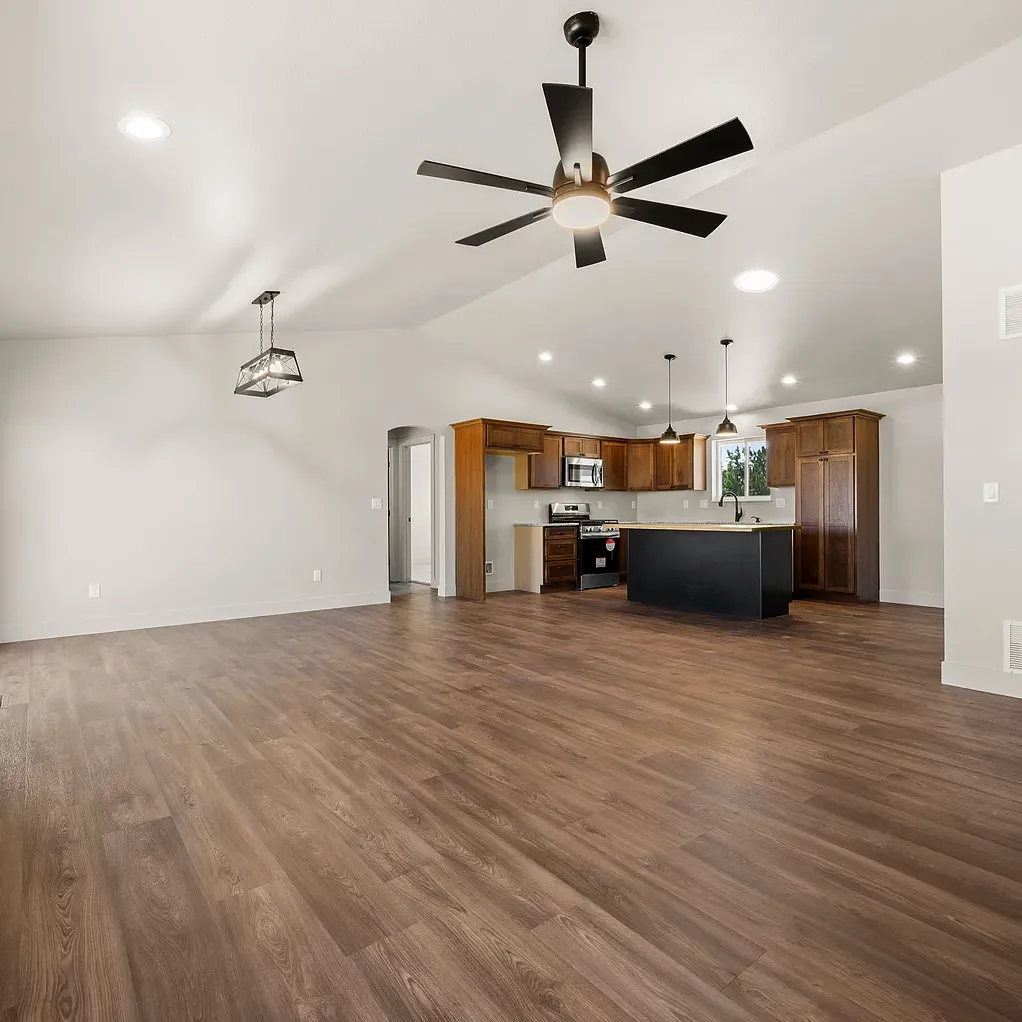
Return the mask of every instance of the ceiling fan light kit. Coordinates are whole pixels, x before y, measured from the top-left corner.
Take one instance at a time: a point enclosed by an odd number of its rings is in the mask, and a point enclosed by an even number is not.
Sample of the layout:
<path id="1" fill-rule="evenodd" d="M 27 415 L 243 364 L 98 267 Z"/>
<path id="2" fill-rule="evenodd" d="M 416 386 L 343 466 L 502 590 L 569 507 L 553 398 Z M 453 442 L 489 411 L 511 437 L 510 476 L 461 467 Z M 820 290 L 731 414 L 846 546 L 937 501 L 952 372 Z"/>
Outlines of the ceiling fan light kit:
<path id="1" fill-rule="evenodd" d="M 294 350 L 278 348 L 274 344 L 274 302 L 280 291 L 264 291 L 251 304 L 260 306 L 260 351 L 258 355 L 246 362 L 240 367 L 238 379 L 234 393 L 238 395 L 267 398 L 285 389 L 304 382 Z M 264 349 L 264 309 L 267 304 L 270 308 L 270 346 Z"/>
<path id="2" fill-rule="evenodd" d="M 600 226 L 609 216 L 613 215 L 704 238 L 711 234 L 727 218 L 724 214 L 622 196 L 631 191 L 751 150 L 754 146 L 741 121 L 736 118 L 651 157 L 612 174 L 605 159 L 593 150 L 593 92 L 586 85 L 586 53 L 600 31 L 599 15 L 592 11 L 575 14 L 563 24 L 566 41 L 578 50 L 578 86 L 544 83 L 543 90 L 560 160 L 554 174 L 552 186 L 431 161 L 422 161 L 417 174 L 549 197 L 550 204 L 459 240 L 458 244 L 477 247 L 550 217 L 572 231 L 577 268 L 606 260 Z"/>

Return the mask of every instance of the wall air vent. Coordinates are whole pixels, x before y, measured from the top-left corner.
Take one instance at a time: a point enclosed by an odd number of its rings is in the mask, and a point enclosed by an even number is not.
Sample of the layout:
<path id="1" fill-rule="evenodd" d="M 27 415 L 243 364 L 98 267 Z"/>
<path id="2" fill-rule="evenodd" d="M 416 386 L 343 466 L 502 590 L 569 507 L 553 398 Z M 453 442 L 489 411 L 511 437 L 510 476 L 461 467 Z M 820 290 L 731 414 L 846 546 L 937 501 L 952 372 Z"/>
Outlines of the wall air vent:
<path id="1" fill-rule="evenodd" d="M 1017 286 L 1000 289 L 999 297 L 1000 339 L 1022 338 L 1022 284 Z"/>
<path id="2" fill-rule="evenodd" d="M 1004 621 L 1005 640 L 1004 669 L 1008 672 L 1022 675 L 1022 622 L 1014 621 Z"/>

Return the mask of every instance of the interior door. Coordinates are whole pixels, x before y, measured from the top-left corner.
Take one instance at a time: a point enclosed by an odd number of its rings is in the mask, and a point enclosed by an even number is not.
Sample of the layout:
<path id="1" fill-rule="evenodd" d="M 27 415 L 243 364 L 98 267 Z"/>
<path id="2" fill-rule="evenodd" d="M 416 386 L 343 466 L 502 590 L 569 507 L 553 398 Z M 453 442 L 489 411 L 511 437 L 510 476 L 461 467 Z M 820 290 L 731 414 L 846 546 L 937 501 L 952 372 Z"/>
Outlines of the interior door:
<path id="1" fill-rule="evenodd" d="M 824 567 L 825 479 L 825 462 L 820 458 L 804 458 L 798 460 L 796 468 L 796 518 L 801 527 L 795 531 L 796 539 L 795 589 L 822 590 L 825 584 Z"/>
<path id="2" fill-rule="evenodd" d="M 825 517 L 823 543 L 824 575 L 824 587 L 829 592 L 850 594 L 855 592 L 855 479 L 854 456 L 850 455 L 827 456 L 823 463 L 825 479 Z"/>

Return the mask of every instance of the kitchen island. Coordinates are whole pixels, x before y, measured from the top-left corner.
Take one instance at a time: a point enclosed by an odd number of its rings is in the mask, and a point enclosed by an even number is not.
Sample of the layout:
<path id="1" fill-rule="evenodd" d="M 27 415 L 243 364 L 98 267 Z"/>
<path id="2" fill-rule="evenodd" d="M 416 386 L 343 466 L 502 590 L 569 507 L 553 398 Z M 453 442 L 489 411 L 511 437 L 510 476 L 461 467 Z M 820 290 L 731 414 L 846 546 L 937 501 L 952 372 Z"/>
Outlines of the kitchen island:
<path id="1" fill-rule="evenodd" d="M 619 527 L 628 531 L 628 601 L 683 611 L 700 611 L 747 619 L 761 619 L 787 614 L 792 592 L 793 525 L 704 523 L 621 523 Z"/>

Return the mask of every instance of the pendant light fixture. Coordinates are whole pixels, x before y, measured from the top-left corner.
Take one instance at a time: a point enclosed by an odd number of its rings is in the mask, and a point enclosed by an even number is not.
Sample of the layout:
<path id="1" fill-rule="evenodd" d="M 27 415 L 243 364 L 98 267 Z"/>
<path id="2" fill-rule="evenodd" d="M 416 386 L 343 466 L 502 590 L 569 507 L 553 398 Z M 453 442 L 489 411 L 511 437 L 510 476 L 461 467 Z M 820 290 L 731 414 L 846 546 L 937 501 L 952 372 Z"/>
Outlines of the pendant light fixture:
<path id="1" fill-rule="evenodd" d="M 668 364 L 668 383 L 669 387 L 668 402 L 669 422 L 667 427 L 660 437 L 660 444 L 676 444 L 680 443 L 679 437 L 673 427 L 672 420 L 672 399 L 671 376 L 671 365 L 676 357 L 674 354 L 665 354 L 664 357 Z"/>
<path id="2" fill-rule="evenodd" d="M 258 355 L 241 366 L 234 394 L 267 398 L 286 388 L 304 382 L 294 351 L 275 347 L 274 342 L 274 301 L 280 291 L 265 291 L 251 303 L 260 307 L 260 323 L 259 327 L 260 351 Z M 267 304 L 270 308 L 270 326 L 269 347 L 264 349 L 264 311 Z"/>
<path id="3" fill-rule="evenodd" d="M 723 338 L 720 342 L 724 349 L 725 363 L 725 416 L 716 429 L 715 436 L 720 437 L 737 436 L 738 430 L 736 426 L 730 419 L 727 413 L 728 405 L 728 348 L 734 341 L 729 338 Z"/>

